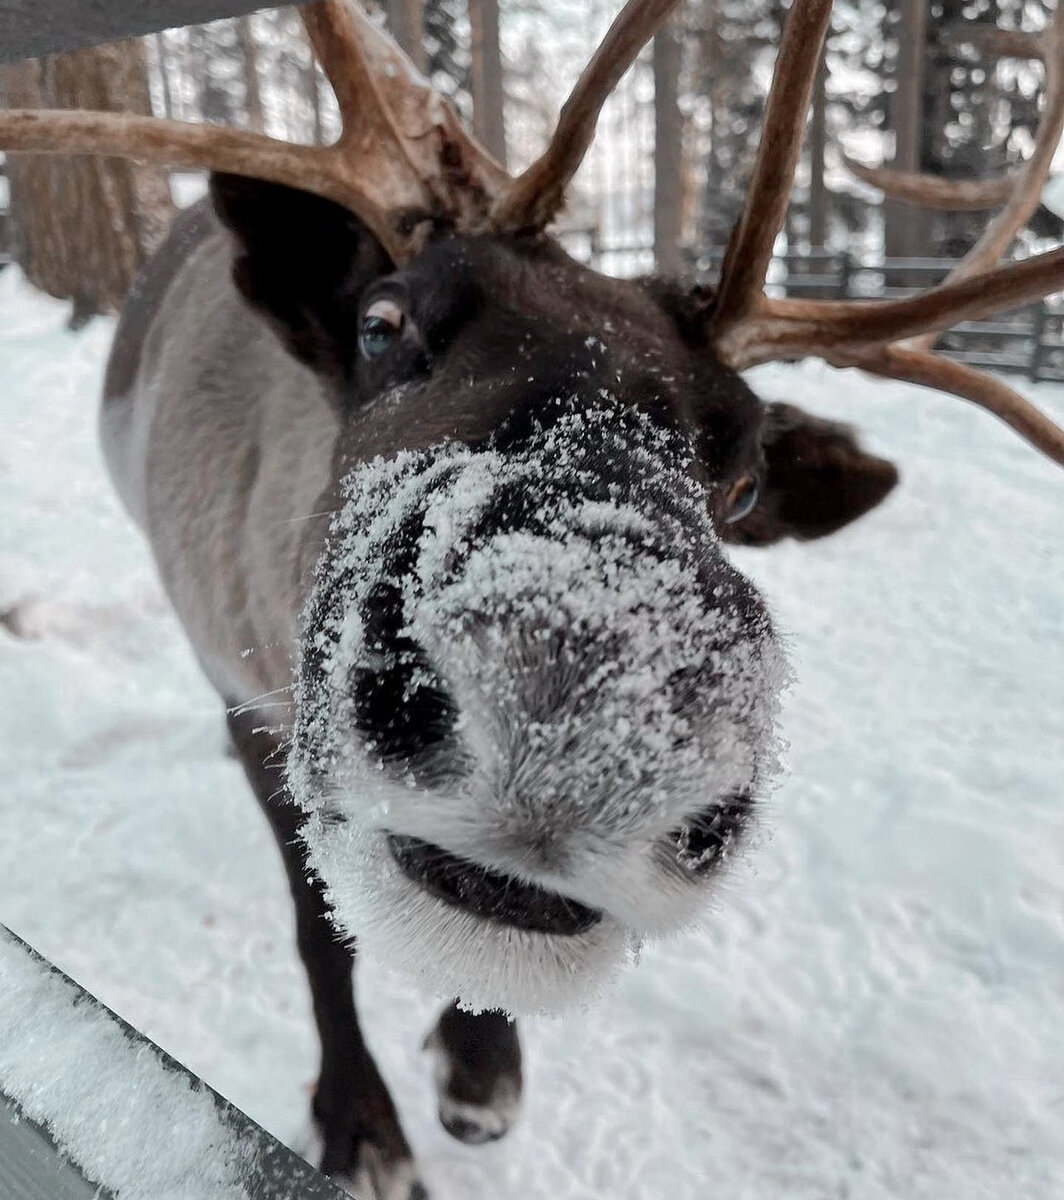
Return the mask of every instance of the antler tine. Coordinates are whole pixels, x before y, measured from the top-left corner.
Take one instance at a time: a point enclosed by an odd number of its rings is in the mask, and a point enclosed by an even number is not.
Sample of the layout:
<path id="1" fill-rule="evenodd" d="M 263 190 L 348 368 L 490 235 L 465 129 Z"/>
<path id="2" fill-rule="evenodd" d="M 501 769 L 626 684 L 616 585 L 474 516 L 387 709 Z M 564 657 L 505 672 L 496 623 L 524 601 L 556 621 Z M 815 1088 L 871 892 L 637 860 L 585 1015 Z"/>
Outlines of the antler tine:
<path id="1" fill-rule="evenodd" d="M 361 218 L 398 262 L 418 249 L 437 223 L 468 229 L 486 226 L 491 206 L 510 178 L 459 125 L 457 118 L 395 45 L 358 7 L 343 0 L 320 0 L 301 9 L 311 40 L 335 91 L 344 123 L 340 141 L 329 147 L 299 146 L 256 133 L 127 114 L 37 110 L 0 111 L 0 149 L 18 152 L 91 153 L 240 174 L 307 190 L 344 205 Z"/>
<path id="2" fill-rule="evenodd" d="M 299 9 L 299 13 L 316 56 L 336 98 L 342 125 L 341 140 L 352 138 L 365 129 L 367 136 L 384 136 L 386 140 L 398 140 L 398 134 L 360 43 L 360 37 L 369 23 L 363 13 L 340 0 L 322 0 Z"/>
<path id="3" fill-rule="evenodd" d="M 1008 57 L 1028 59 L 1041 59 L 1046 51 L 1042 33 L 1031 33 L 1018 30 L 1004 29 L 991 25 L 972 22 L 960 22 L 941 31 L 940 37 L 948 45 L 955 47 L 965 45 L 973 46 L 1002 58 Z"/>
<path id="4" fill-rule="evenodd" d="M 1056 10 L 1052 24 L 1042 34 L 1045 69 L 1045 110 L 1037 132 L 1034 150 L 1016 179 L 1015 186 L 1004 208 L 987 227 L 982 236 L 951 274 L 951 279 L 971 275 L 996 264 L 1021 228 L 1025 225 L 1037 208 L 1064 128 L 1064 4 Z"/>
<path id="5" fill-rule="evenodd" d="M 257 176 L 275 182 L 298 186 L 305 175 L 314 178 L 315 152 L 308 147 L 296 146 L 257 133 L 128 114 L 61 110 L 16 110 L 0 110 L 0 146 L 4 151 L 73 154 L 104 154 L 166 165 L 213 169 Z"/>
<path id="6" fill-rule="evenodd" d="M 558 124 L 546 150 L 513 184 L 498 202 L 492 219 L 500 230 L 541 230 L 551 222 L 563 203 L 565 189 L 579 167 L 591 143 L 602 105 L 643 48 L 678 6 L 679 0 L 628 0 L 576 84 L 561 111 Z"/>
<path id="7" fill-rule="evenodd" d="M 782 357 L 814 353 L 835 361 L 874 346 L 910 338 L 929 330 L 944 331 L 962 320 L 978 320 L 1006 308 L 1020 307 L 1064 287 L 1064 247 L 1001 266 L 983 275 L 951 279 L 914 296 L 890 301 L 863 300 L 830 302 L 762 299 L 756 316 L 741 324 L 727 343 L 729 365 L 739 370 Z"/>
<path id="8" fill-rule="evenodd" d="M 1008 200 L 1016 185 L 1016 179 L 1010 176 L 989 180 L 948 180 L 941 177 L 883 167 L 870 167 L 846 155 L 842 155 L 843 163 L 849 172 L 863 182 L 882 191 L 891 198 L 916 206 L 945 211 L 981 211 L 1000 207 Z"/>
<path id="9" fill-rule="evenodd" d="M 833 0 L 793 0 L 787 19 L 767 104 L 755 166 L 743 211 L 734 230 L 725 256 L 713 322 L 717 338 L 726 338 L 730 328 L 754 311 L 759 303 L 774 243 L 785 217 L 818 67 L 829 26 Z"/>
<path id="10" fill-rule="evenodd" d="M 1056 463 L 1064 466 L 1064 431 L 1023 397 L 999 379 L 963 364 L 926 351 L 910 349 L 903 345 L 888 345 L 847 363 L 879 376 L 921 385 L 968 400 L 996 416 L 1032 446 Z"/>
<path id="11" fill-rule="evenodd" d="M 508 175 L 460 124 L 451 109 L 422 76 L 395 42 L 352 0 L 320 0 L 299 10 L 311 43 L 336 96 L 343 128 L 333 151 L 351 192 L 371 190 L 380 196 L 379 207 L 388 214 L 394 226 L 388 247 L 397 258 L 409 257 L 437 223 L 467 229 L 484 228 L 493 201 L 511 181 Z M 412 232 L 420 224 L 420 236 Z"/>

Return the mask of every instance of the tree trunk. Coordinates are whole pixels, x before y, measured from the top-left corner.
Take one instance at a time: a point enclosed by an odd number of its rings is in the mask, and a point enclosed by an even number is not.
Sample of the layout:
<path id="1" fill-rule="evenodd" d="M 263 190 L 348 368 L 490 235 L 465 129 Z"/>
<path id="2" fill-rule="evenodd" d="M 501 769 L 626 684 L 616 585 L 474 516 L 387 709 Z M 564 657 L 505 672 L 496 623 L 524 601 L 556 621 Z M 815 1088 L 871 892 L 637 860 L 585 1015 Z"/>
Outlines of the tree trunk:
<path id="1" fill-rule="evenodd" d="M 235 23 L 237 37 L 240 49 L 245 96 L 245 112 L 248 128 L 255 132 L 263 133 L 265 129 L 265 119 L 259 77 L 256 45 L 250 17 L 246 16 L 237 19 Z"/>
<path id="2" fill-rule="evenodd" d="M 680 251 L 683 183 L 682 166 L 683 120 L 678 101 L 682 46 L 680 38 L 674 26 L 669 24 L 653 38 L 654 107 L 655 123 L 654 176 L 654 251 L 656 268 L 660 273 L 674 276 L 680 273 L 681 265 Z"/>
<path id="3" fill-rule="evenodd" d="M 894 98 L 895 155 L 891 165 L 897 169 L 915 172 L 920 170 L 928 0 L 900 0 L 898 31 L 899 47 L 896 74 L 897 89 Z M 884 204 L 885 252 L 888 257 L 918 257 L 927 253 L 929 220 L 925 210 L 887 199 Z"/>
<path id="4" fill-rule="evenodd" d="M 471 30 L 471 82 L 474 132 L 489 152 L 502 164 L 506 164 L 506 147 L 503 76 L 499 30 L 499 0 L 470 0 L 468 5 Z"/>
<path id="5" fill-rule="evenodd" d="M 319 71 L 315 57 L 311 52 L 310 60 L 304 71 L 303 79 L 306 98 L 310 108 L 312 123 L 312 144 L 321 146 L 324 142 L 323 108 L 320 88 Z"/>
<path id="6" fill-rule="evenodd" d="M 165 36 L 161 31 L 153 35 L 163 103 L 163 115 L 171 119 L 174 115 L 173 96 L 169 73 L 169 64 Z"/>
<path id="7" fill-rule="evenodd" d="M 404 51 L 421 71 L 425 69 L 425 58 L 423 46 L 424 21 L 423 16 L 423 0 L 384 0 L 384 5 L 388 29 Z"/>
<path id="8" fill-rule="evenodd" d="M 165 169 L 95 156 L 9 155 L 15 257 L 30 281 L 55 297 L 73 300 L 72 325 L 79 325 L 93 315 L 119 308 L 142 263 L 162 240 L 174 212 Z M 91 109 L 151 113 L 144 43 L 131 40 L 6 67 L 0 74 L 0 85 L 8 106 Z"/>
<path id="9" fill-rule="evenodd" d="M 809 240 L 812 249 L 823 249 L 826 243 L 828 194 L 825 183 L 825 154 L 827 137 L 826 122 L 826 89 L 827 75 L 826 58 L 822 55 L 815 83 L 809 137 L 810 182 L 809 191 Z"/>

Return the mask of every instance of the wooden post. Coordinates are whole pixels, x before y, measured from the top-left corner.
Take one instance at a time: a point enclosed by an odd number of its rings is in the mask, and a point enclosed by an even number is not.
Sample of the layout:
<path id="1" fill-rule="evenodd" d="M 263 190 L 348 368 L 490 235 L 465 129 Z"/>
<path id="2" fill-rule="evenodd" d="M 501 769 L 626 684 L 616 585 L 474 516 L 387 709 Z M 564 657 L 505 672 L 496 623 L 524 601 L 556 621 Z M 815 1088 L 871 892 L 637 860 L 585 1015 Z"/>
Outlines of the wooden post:
<path id="1" fill-rule="evenodd" d="M 15 1060 L 23 1039 L 61 1037 L 73 1066 L 91 1074 L 104 1046 L 109 1075 L 104 1100 L 78 1083 L 78 1071 L 56 1071 L 46 1056 L 30 1090 L 17 1067 L 8 1078 L 0 1071 L 0 1194 L 7 1200 L 113 1200 L 117 1194 L 128 1195 L 138 1150 L 144 1162 L 165 1162 L 169 1147 L 152 1104 L 188 1097 L 193 1139 L 217 1159 L 219 1184 L 195 1195 L 240 1194 L 250 1200 L 341 1200 L 348 1195 L 256 1124 L 0 925 L 0 973 L 15 990 L 15 1000 L 31 1001 L 49 1015 L 40 1030 L 0 1019 L 0 1062 Z M 99 1154 L 90 1131 L 110 1125 L 141 1134 L 134 1149 Z M 160 1190 L 189 1196 L 195 1183 L 164 1170 Z M 221 1184 L 227 1174 L 234 1177 L 239 1162 L 239 1183 Z M 113 1186 L 109 1174 L 118 1173 L 125 1186 Z M 131 1086 L 121 1087 L 122 1071 Z"/>

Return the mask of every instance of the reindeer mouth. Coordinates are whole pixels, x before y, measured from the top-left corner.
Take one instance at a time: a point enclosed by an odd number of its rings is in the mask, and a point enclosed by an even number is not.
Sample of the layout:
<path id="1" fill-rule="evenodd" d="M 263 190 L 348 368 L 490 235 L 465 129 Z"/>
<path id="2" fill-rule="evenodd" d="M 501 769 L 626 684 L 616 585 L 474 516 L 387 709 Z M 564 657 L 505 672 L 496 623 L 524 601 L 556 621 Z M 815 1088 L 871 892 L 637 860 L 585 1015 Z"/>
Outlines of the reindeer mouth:
<path id="1" fill-rule="evenodd" d="M 388 845 L 395 862 L 407 877 L 439 900 L 488 921 L 529 931 L 564 936 L 573 936 L 587 931 L 601 920 L 603 913 L 576 901 L 451 854 L 439 847 L 411 836 L 387 834 Z"/>

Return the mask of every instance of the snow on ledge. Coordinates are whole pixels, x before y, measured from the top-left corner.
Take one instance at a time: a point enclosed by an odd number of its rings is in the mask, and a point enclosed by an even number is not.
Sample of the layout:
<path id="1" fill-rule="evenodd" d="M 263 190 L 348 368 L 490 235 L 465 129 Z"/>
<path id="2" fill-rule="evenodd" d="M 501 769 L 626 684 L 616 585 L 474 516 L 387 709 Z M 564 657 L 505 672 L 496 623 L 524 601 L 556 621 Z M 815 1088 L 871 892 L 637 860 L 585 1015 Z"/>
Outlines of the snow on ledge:
<path id="1" fill-rule="evenodd" d="M 47 1130 L 61 1152 L 90 1179 L 121 1200 L 265 1200 L 270 1197 L 298 1200 L 339 1200 L 342 1193 L 42 958 L 4 927 L 0 926 L 0 1092 L 13 1102 L 21 1114 Z"/>

